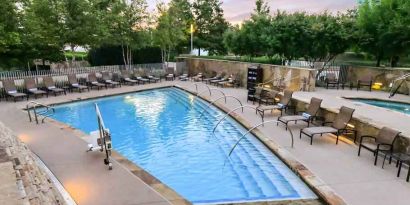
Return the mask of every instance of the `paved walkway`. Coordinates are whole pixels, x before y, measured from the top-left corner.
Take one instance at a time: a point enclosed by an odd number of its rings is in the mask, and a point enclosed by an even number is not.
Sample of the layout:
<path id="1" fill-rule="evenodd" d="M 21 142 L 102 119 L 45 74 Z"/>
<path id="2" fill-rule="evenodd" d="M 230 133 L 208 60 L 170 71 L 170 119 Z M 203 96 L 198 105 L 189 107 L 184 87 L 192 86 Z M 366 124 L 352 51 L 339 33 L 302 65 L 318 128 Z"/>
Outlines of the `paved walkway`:
<path id="1" fill-rule="evenodd" d="M 39 125 L 28 123 L 27 114 L 21 111 L 27 102 L 12 103 L 0 102 L 0 120 L 14 130 L 45 163 L 79 204 L 167 204 L 168 202 L 157 193 L 147 186 L 143 182 L 116 163 L 114 163 L 114 171 L 107 171 L 102 162 L 102 156 L 97 153 L 85 153 L 86 143 L 79 138 L 72 131 L 51 123 Z M 357 146 L 346 139 L 336 147 L 334 138 L 330 136 L 315 139 L 313 147 L 309 145 L 308 138 L 295 139 L 295 148 L 291 148 L 289 135 L 282 126 L 268 125 L 260 130 L 273 141 L 284 147 L 313 172 L 345 199 L 347 203 L 354 205 L 384 205 L 388 204 L 401 205 L 409 205 L 410 183 L 405 182 L 404 175 L 400 178 L 396 178 L 396 169 L 392 164 L 383 169 L 379 166 L 373 166 L 373 155 L 364 151 L 361 157 L 357 157 Z M 53 103 L 91 96 L 97 97 L 109 94 L 133 91 L 140 89 L 163 86 L 177 83 L 194 91 L 196 87 L 190 82 L 183 82 L 175 81 L 158 84 L 112 89 L 79 94 L 70 94 L 66 96 L 43 98 L 37 101 L 44 103 Z M 309 100 L 311 96 L 324 97 L 323 107 L 337 108 L 350 102 L 340 99 L 340 95 L 360 95 L 367 93 L 346 90 L 337 92 L 333 91 L 320 90 L 313 93 L 296 93 L 295 97 Z M 405 120 L 405 115 L 398 117 L 398 113 L 390 112 L 391 117 L 385 118 L 386 111 L 370 106 L 359 105 L 360 110 L 368 110 L 365 112 L 360 111 L 354 114 L 361 115 L 385 123 L 396 125 L 398 129 L 403 131 L 410 128 Z M 242 102 L 246 103 L 246 89 L 221 89 L 228 95 L 238 96 Z M 260 119 L 252 109 L 239 114 L 253 124 L 259 123 Z M 239 103 L 229 98 L 226 107 L 232 108 L 237 107 Z M 297 134 L 303 123 L 292 127 L 292 131 Z M 205 91 L 205 86 L 199 86 L 200 91 Z M 277 118 L 274 116 L 270 116 L 267 120 Z M 409 99 L 407 95 L 399 98 Z M 216 98 L 220 95 L 216 94 L 212 97 Z"/>

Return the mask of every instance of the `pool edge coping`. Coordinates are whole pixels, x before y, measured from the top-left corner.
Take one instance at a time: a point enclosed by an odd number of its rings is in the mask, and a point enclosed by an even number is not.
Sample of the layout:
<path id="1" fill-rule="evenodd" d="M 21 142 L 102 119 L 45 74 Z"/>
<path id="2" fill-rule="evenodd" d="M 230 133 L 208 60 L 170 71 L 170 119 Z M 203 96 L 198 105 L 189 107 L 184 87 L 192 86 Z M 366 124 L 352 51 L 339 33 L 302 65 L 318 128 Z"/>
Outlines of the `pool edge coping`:
<path id="1" fill-rule="evenodd" d="M 303 181 L 314 193 L 318 195 L 318 199 L 305 199 L 293 200 L 289 202 L 296 202 L 319 201 L 331 205 L 342 205 L 346 204 L 343 199 L 339 196 L 327 185 L 319 178 L 316 176 L 301 163 L 294 158 L 287 150 L 281 147 L 264 135 L 259 129 L 256 129 L 251 133 L 271 151 Z M 182 205 L 193 204 L 180 195 L 174 190 L 165 184 L 145 170 L 129 160 L 114 150 L 112 157 L 118 163 L 128 170 L 136 177 L 143 181 L 146 185 L 150 187 L 170 202 L 174 204 Z M 84 101 L 97 99 L 107 97 L 112 97 L 158 89 L 173 88 L 177 88 L 191 94 L 196 95 L 196 93 L 185 88 L 179 85 L 167 85 L 153 88 L 149 88 L 117 93 L 88 97 L 73 99 L 50 104 L 47 104 L 53 106 Z M 72 131 L 78 137 L 85 141 L 85 137 L 89 136 L 89 135 L 80 130 L 69 125 L 51 118 L 47 118 L 46 120 L 58 126 L 63 126 L 60 128 Z M 234 113 L 229 115 L 246 129 L 250 129 L 252 127 L 247 120 Z M 242 202 L 236 203 L 232 202 L 218 203 L 218 205 L 229 204 L 259 204 L 262 202 Z M 229 109 L 218 103 L 212 104 L 222 111 L 228 113 Z M 262 203 L 275 204 L 277 203 L 282 204 L 290 200 L 283 200 L 269 201 L 267 200 Z M 197 96 L 210 104 L 213 101 L 205 96 Z M 168 194 L 177 194 L 170 198 L 169 198 Z M 142 175 L 148 178 L 139 177 Z M 134 171 L 139 171 L 139 173 Z"/>

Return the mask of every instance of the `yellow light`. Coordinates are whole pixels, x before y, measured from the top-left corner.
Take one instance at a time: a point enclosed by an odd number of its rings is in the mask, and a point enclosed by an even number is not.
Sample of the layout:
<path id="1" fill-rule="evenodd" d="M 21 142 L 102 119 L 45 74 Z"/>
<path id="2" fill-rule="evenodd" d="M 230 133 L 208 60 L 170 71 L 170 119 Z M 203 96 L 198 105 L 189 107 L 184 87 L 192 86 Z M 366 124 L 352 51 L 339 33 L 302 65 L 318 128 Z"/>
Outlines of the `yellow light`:
<path id="1" fill-rule="evenodd" d="M 354 129 L 356 127 L 352 124 L 348 123 L 347 126 L 348 127 Z"/>
<path id="2" fill-rule="evenodd" d="M 276 96 L 275 101 L 279 102 L 277 101 L 280 101 L 280 98 L 277 98 Z"/>
<path id="3" fill-rule="evenodd" d="M 372 86 L 372 89 L 376 90 L 380 90 L 383 85 L 382 83 L 378 82 L 376 84 L 375 82 Z"/>
<path id="4" fill-rule="evenodd" d="M 27 144 L 28 143 L 33 139 L 28 135 L 24 134 L 19 135 L 18 137 L 22 142 Z"/>
<path id="5" fill-rule="evenodd" d="M 190 33 L 194 33 L 195 32 L 194 29 L 194 25 L 192 23 L 190 26 Z"/>

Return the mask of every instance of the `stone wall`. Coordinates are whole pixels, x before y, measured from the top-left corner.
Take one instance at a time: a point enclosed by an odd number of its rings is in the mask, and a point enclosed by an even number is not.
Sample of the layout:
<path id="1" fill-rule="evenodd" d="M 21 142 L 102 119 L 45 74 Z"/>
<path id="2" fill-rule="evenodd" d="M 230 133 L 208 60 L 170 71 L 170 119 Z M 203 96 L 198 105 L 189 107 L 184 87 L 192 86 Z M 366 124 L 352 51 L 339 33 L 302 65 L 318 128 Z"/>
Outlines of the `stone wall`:
<path id="1" fill-rule="evenodd" d="M 281 66 L 275 65 L 250 63 L 233 61 L 219 60 L 206 59 L 198 58 L 180 58 L 179 61 L 185 61 L 190 75 L 195 75 L 200 72 L 205 74 L 207 76 L 212 76 L 218 73 L 232 74 L 240 76 L 242 86 L 246 85 L 247 72 L 247 68 L 255 65 L 259 65 L 263 68 L 264 72 L 264 82 L 269 82 L 275 79 L 283 79 L 283 83 L 286 87 L 288 89 L 295 91 L 303 90 L 310 91 L 315 91 L 315 82 L 316 70 L 312 69 Z M 272 84 L 278 83 L 278 81 Z"/>
<path id="2" fill-rule="evenodd" d="M 350 66 L 349 68 L 347 80 L 350 82 L 356 83 L 359 78 L 370 75 L 372 78 L 374 82 L 382 83 L 383 84 L 382 89 L 387 90 L 389 89 L 389 84 L 395 79 L 405 74 L 410 73 L 410 69 L 406 68 L 384 68 L 372 67 L 354 66 Z M 398 92 L 405 94 L 409 94 L 410 84 L 410 83 L 405 83 Z"/>
<path id="3" fill-rule="evenodd" d="M 12 205 L 16 204 L 35 205 L 60 205 L 65 204 L 65 202 L 60 194 L 44 171 L 37 165 L 32 152 L 7 128 L 0 122 L 0 193 L 0 204 L 5 204 Z"/>

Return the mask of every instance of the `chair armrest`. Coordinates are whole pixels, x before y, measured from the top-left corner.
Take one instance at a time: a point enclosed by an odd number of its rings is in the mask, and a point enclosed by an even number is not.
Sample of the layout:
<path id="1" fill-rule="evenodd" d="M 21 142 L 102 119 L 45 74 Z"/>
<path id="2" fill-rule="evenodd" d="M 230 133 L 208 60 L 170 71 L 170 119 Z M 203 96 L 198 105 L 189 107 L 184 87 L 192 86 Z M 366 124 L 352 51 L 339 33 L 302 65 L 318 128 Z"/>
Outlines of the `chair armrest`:
<path id="1" fill-rule="evenodd" d="M 322 124 L 323 126 L 328 125 L 334 123 L 329 121 L 327 122 L 323 122 Z"/>
<path id="2" fill-rule="evenodd" d="M 360 143 L 362 143 L 363 139 L 367 138 L 372 139 L 375 141 L 377 139 L 373 136 L 367 135 L 363 135 L 362 137 L 361 135 Z"/>

